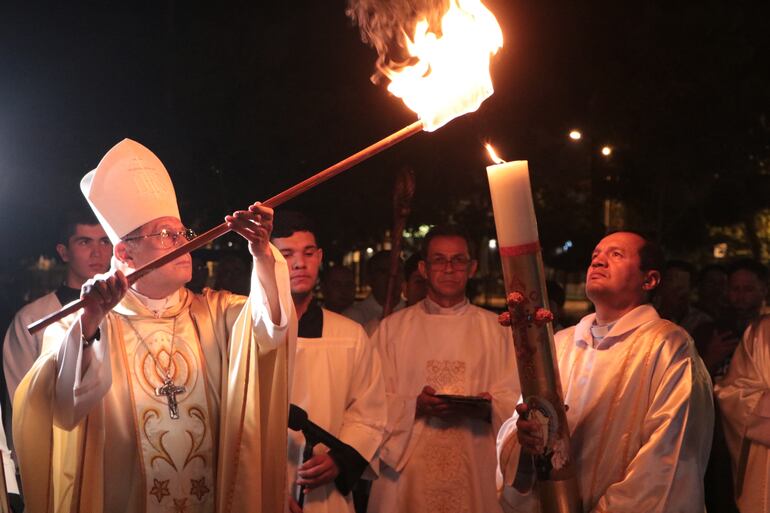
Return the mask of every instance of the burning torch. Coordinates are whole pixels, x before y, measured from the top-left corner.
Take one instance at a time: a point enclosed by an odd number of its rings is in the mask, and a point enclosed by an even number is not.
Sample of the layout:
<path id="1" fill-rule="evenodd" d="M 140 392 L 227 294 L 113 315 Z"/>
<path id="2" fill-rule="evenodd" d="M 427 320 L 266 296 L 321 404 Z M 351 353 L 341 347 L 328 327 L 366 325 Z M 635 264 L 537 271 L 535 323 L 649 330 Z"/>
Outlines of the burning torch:
<path id="1" fill-rule="evenodd" d="M 477 110 L 483 101 L 493 93 L 489 66 L 491 58 L 502 45 L 502 32 L 493 14 L 478 0 L 452 0 L 441 16 L 438 28 L 427 21 L 436 19 L 436 13 L 421 13 L 409 34 L 400 32 L 401 44 L 409 53 L 408 64 L 401 63 L 393 66 L 379 65 L 379 72 L 390 80 L 388 91 L 402 99 L 407 106 L 418 114 L 419 120 L 271 198 L 262 204 L 274 208 L 396 144 L 422 131 L 434 131 L 458 116 Z M 157 259 L 137 269 L 126 277 L 131 285 L 153 270 L 170 262 L 184 254 L 205 246 L 230 230 L 223 223 Z M 67 305 L 62 309 L 29 325 L 28 330 L 33 333 L 82 308 L 84 301 L 78 300 Z M 367 16 L 380 17 L 390 15 L 390 11 L 374 12 L 367 10 Z M 355 16 L 349 12 L 363 28 L 364 16 L 360 12 Z M 373 42 L 374 32 L 367 30 L 368 41 Z M 390 25 L 392 31 L 393 26 L 401 27 L 400 22 Z"/>

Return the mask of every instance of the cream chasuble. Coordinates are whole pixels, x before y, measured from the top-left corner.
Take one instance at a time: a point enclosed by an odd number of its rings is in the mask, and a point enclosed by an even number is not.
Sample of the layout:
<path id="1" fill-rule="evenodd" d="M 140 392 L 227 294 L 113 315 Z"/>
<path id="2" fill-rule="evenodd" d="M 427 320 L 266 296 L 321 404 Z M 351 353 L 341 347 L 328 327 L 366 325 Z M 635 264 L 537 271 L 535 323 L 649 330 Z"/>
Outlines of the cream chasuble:
<path id="1" fill-rule="evenodd" d="M 188 308 L 171 308 L 157 318 L 142 307 L 131 312 L 129 305 L 119 305 L 115 310 L 118 315 L 129 372 L 130 395 L 133 400 L 133 414 L 138 436 L 142 471 L 144 476 L 145 504 L 144 511 L 151 513 L 168 511 L 171 507 L 193 513 L 214 511 L 214 471 L 215 451 L 212 434 L 215 424 L 212 420 L 208 403 L 216 401 L 216 397 L 207 397 L 206 375 L 201 368 L 203 358 Z M 166 373 L 170 377 L 176 390 L 181 392 L 171 397 L 162 394 Z M 172 418 L 170 402 L 176 400 L 177 418 Z"/>
<path id="2" fill-rule="evenodd" d="M 703 479 L 711 444 L 714 414 L 710 378 L 688 334 L 675 324 L 661 319 L 651 305 L 642 305 L 628 313 L 616 322 L 601 340 L 594 340 L 591 330 L 596 314 L 584 317 L 578 325 L 559 332 L 555 337 L 558 364 L 565 400 L 578 481 L 584 512 L 611 513 L 702 513 L 704 509 Z M 515 430 L 516 414 L 501 429 L 497 439 L 502 475 L 497 477 L 505 483 L 501 498 L 505 512 L 537 512 L 539 508 L 536 493 L 530 491 L 534 481 L 530 458 L 522 455 Z"/>
<path id="3" fill-rule="evenodd" d="M 304 409 L 310 420 L 356 450 L 371 465 L 364 477 L 375 478 L 377 469 L 376 454 L 382 441 L 387 416 L 384 386 L 379 355 L 360 325 L 351 320 L 324 309 L 322 311 L 323 325 L 321 338 L 298 338 L 294 368 L 291 402 Z M 342 495 L 332 482 L 310 491 L 306 496 L 303 508 L 304 513 L 354 513 L 352 494 Z M 297 498 L 296 469 L 301 462 L 305 441 L 301 432 L 289 431 L 289 479 L 293 496 Z M 328 450 L 322 443 L 315 447 L 316 454 Z"/>
<path id="4" fill-rule="evenodd" d="M 201 296 L 182 289 L 177 303 L 156 316 L 130 293 L 101 324 L 101 339 L 87 349 L 82 348 L 78 321 L 66 332 L 59 324 L 46 329 L 43 353 L 21 383 L 14 399 L 14 434 L 24 484 L 27 512 L 97 513 L 158 511 L 239 513 L 281 511 L 286 503 L 286 431 L 288 411 L 288 355 L 286 342 L 297 334 L 288 282 L 288 271 L 283 257 L 274 249 L 282 319 L 279 325 L 272 324 L 263 290 L 254 271 L 250 298 L 206 289 Z M 169 369 L 175 384 L 186 389 L 176 395 L 180 419 L 170 419 L 168 398 L 154 395 L 160 374 L 149 353 L 156 354 L 161 367 Z M 131 321 L 146 344 L 141 342 L 127 321 Z"/>
<path id="5" fill-rule="evenodd" d="M 725 435 L 732 462 L 737 505 L 742 513 L 770 513 L 770 316 L 765 316 L 748 328 L 732 359 L 727 375 L 716 383 L 715 392 L 721 409 Z"/>
<path id="6" fill-rule="evenodd" d="M 419 513 L 430 512 L 453 513 L 493 513 L 500 510 L 494 483 L 496 465 L 495 436 L 500 425 L 511 415 L 520 396 L 511 331 L 499 325 L 495 314 L 464 302 L 452 308 L 442 308 L 427 299 L 383 319 L 373 339 L 381 353 L 388 405 L 388 422 L 385 441 L 381 450 L 381 475 L 373 484 L 368 511 L 372 513 Z M 415 419 L 416 400 L 425 385 L 433 387 L 439 394 L 476 395 L 486 391 L 492 395 L 492 422 L 474 419 L 449 422 L 433 417 Z"/>

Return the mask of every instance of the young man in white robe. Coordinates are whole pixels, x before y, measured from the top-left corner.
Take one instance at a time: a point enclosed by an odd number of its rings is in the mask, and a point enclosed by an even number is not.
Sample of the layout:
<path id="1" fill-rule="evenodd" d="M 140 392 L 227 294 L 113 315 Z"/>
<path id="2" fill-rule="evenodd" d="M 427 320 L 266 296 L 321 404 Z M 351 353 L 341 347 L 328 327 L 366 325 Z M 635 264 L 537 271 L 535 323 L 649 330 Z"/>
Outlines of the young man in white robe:
<path id="1" fill-rule="evenodd" d="M 46 329 L 42 354 L 18 388 L 14 405 L 14 434 L 29 511 L 108 513 L 113 512 L 212 512 L 279 511 L 286 503 L 286 436 L 288 405 L 287 339 L 291 340 L 291 302 L 285 261 L 269 244 L 273 210 L 256 204 L 225 218 L 228 227 L 247 239 L 254 267 L 249 298 L 212 290 L 196 296 L 183 286 L 191 279 L 191 256 L 186 254 L 144 276 L 129 288 L 124 272 L 139 268 L 195 236 L 181 222 L 172 183 L 161 161 L 145 147 L 127 138 L 112 148 L 81 182 L 81 188 L 114 245 L 113 271 L 85 283 L 81 294 L 87 304 L 66 330 L 59 324 Z"/>
<path id="2" fill-rule="evenodd" d="M 556 333 L 555 343 L 571 438 L 572 454 L 584 511 L 622 513 L 702 513 L 704 509 L 703 478 L 711 445 L 714 416 L 710 379 L 689 335 L 680 327 L 660 318 L 649 302 L 649 295 L 659 284 L 662 253 L 656 246 L 635 233 L 619 232 L 606 236 L 594 249 L 586 277 L 586 294 L 595 307 L 595 312 L 583 318 L 577 325 Z M 501 500 L 506 512 L 538 512 L 539 508 L 532 454 L 541 454 L 545 443 L 536 420 L 525 420 L 527 407 L 520 403 L 515 415 L 504 425 L 498 436 Z"/>
<path id="3" fill-rule="evenodd" d="M 376 455 L 383 438 L 387 416 L 384 386 L 379 355 L 358 323 L 320 307 L 313 295 L 324 253 L 318 245 L 314 225 L 305 215 L 292 212 L 281 212 L 274 230 L 272 241 L 287 261 L 292 295 L 299 322 L 290 401 L 307 412 L 309 420 L 354 449 L 356 453 L 341 453 L 320 444 L 314 448 L 314 454 L 308 461 L 302 461 L 306 442 L 301 432 L 289 431 L 289 463 L 290 511 L 310 513 L 354 513 L 352 489 L 362 475 L 371 479 L 377 472 Z M 300 494 L 304 495 L 302 509 L 298 503 Z"/>
<path id="4" fill-rule="evenodd" d="M 764 316 L 751 323 L 745 332 L 741 342 L 734 354 L 726 376 L 716 382 L 715 391 L 721 410 L 726 441 L 732 462 L 735 496 L 740 513 L 770 513 L 770 415 L 770 316 Z"/>
<path id="5" fill-rule="evenodd" d="M 31 335 L 26 327 L 33 322 L 61 309 L 66 304 L 79 298 L 82 285 L 94 275 L 108 271 L 112 254 L 112 245 L 107 235 L 91 211 L 86 208 L 68 213 L 60 231 L 56 251 L 66 267 L 65 281 L 55 290 L 26 305 L 17 312 L 6 333 L 3 346 L 3 369 L 9 396 L 11 400 L 19 383 L 41 352 L 44 330 Z"/>
<path id="6" fill-rule="evenodd" d="M 494 482 L 496 466 L 495 439 L 498 428 L 512 413 L 520 394 L 511 331 L 499 325 L 497 315 L 470 304 L 465 294 L 466 283 L 476 270 L 477 262 L 470 257 L 468 240 L 458 229 L 449 226 L 434 228 L 425 238 L 424 260 L 419 263 L 419 270 L 429 285 L 426 299 L 384 318 L 373 337 L 382 357 L 388 403 L 388 422 L 386 439 L 381 450 L 381 476 L 373 482 L 368 511 L 372 513 L 477 512 L 492 513 L 500 511 Z"/>

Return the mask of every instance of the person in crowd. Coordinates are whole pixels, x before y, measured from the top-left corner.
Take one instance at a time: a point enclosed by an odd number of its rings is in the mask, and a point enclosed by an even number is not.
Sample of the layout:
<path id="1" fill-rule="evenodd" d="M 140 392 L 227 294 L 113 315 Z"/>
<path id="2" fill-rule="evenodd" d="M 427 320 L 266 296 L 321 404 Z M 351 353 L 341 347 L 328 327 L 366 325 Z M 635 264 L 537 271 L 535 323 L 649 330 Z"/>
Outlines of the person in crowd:
<path id="1" fill-rule="evenodd" d="M 696 331 L 705 324 L 713 322 L 712 318 L 707 314 L 691 305 L 691 298 L 695 269 L 690 263 L 680 260 L 668 260 L 662 272 L 661 283 L 655 294 L 653 303 L 661 318 L 669 320 L 680 326 L 692 336 L 695 336 Z"/>
<path id="2" fill-rule="evenodd" d="M 767 284 L 768 270 L 763 264 L 751 259 L 742 259 L 732 263 L 728 268 L 727 307 L 715 321 L 696 331 L 695 338 L 700 353 L 710 373 L 715 380 L 726 374 L 733 354 L 743 334 L 751 322 L 759 317 L 767 292 Z"/>
<path id="3" fill-rule="evenodd" d="M 108 272 L 112 252 L 112 243 L 92 212 L 85 205 L 83 209 L 74 210 L 65 215 L 59 231 L 56 252 L 66 268 L 64 281 L 57 289 L 24 306 L 15 316 L 5 335 L 3 347 L 3 369 L 10 399 L 12 399 L 18 384 L 40 354 L 43 340 L 43 330 L 31 335 L 27 329 L 28 325 L 60 309 L 65 305 L 79 298 L 82 285 L 96 274 Z"/>
<path id="4" fill-rule="evenodd" d="M 348 267 L 340 265 L 336 265 L 329 268 L 322 273 L 321 282 L 321 290 L 323 297 L 323 307 L 328 310 L 335 313 L 341 313 L 355 302 L 356 285 L 354 271 Z"/>
<path id="5" fill-rule="evenodd" d="M 368 260 L 366 265 L 368 282 L 371 288 L 371 292 L 364 300 L 358 301 L 343 311 L 343 315 L 366 327 L 369 322 L 374 319 L 381 319 L 388 290 L 388 282 L 390 270 L 390 251 L 381 251 L 376 253 Z M 394 298 L 397 302 L 394 311 L 403 307 L 403 302 L 397 300 L 401 292 L 401 286 L 393 287 Z"/>
<path id="6" fill-rule="evenodd" d="M 713 319 L 721 318 L 724 310 L 727 306 L 727 297 L 728 275 L 726 268 L 720 264 L 710 264 L 705 266 L 698 272 L 697 281 L 697 300 L 693 306 L 708 315 Z"/>
<path id="7" fill-rule="evenodd" d="M 732 471 L 734 496 L 740 513 L 770 513 L 770 496 L 766 493 L 770 485 L 770 316 L 766 315 L 752 322 L 744 334 L 725 376 L 716 383 L 715 392 L 722 415 L 721 419 L 732 465 Z M 730 475 L 729 468 L 723 468 L 727 471 L 721 474 L 722 480 Z"/>

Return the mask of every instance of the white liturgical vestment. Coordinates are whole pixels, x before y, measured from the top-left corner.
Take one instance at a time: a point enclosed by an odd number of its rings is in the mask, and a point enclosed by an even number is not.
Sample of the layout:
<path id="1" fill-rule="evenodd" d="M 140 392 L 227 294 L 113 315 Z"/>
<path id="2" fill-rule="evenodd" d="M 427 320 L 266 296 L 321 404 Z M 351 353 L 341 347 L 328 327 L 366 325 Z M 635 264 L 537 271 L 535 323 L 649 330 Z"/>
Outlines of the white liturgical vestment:
<path id="1" fill-rule="evenodd" d="M 19 456 L 28 512 L 107 513 L 118 511 L 156 513 L 172 511 L 224 513 L 282 509 L 286 501 L 286 427 L 288 407 L 287 339 L 295 335 L 296 323 L 290 323 L 292 308 L 286 263 L 273 247 L 282 318 L 277 326 L 271 321 L 264 291 L 253 270 L 250 297 L 208 290 L 199 296 L 183 288 L 161 304 L 130 291 L 100 325 L 101 337 L 87 349 L 82 346 L 79 321 L 66 331 L 56 324 L 46 330 L 43 353 L 19 387 L 14 404 L 14 437 Z M 172 395 L 158 393 L 164 373 L 168 372 L 176 389 Z M 176 401 L 178 419 L 172 418 L 172 398 Z"/>
<path id="2" fill-rule="evenodd" d="M 760 320 L 750 325 L 734 354 L 727 375 L 717 382 L 715 389 L 722 415 L 725 435 L 732 462 L 736 501 L 741 513 L 770 513 L 770 316 L 763 316 Z"/>
<path id="3" fill-rule="evenodd" d="M 714 415 L 710 378 L 688 334 L 675 324 L 661 319 L 651 305 L 641 305 L 620 318 L 601 339 L 594 340 L 591 330 L 596 314 L 585 316 L 578 325 L 561 331 L 555 337 L 557 359 L 567 410 L 573 456 L 584 512 L 611 513 L 704 513 L 703 478 L 711 445 Z M 504 486 L 501 497 L 505 512 L 536 513 L 539 509 L 537 494 L 531 490 L 534 480 L 530 457 L 522 453 L 515 430 L 517 417 L 515 413 L 505 424 L 498 435 L 498 450 Z"/>
<path id="4" fill-rule="evenodd" d="M 61 309 L 62 305 L 55 292 L 51 292 L 24 306 L 16 314 L 6 333 L 3 346 L 3 367 L 9 396 L 11 400 L 19 383 L 39 355 L 42 347 L 44 331 L 39 331 L 34 334 L 30 334 L 26 327 L 33 322 Z"/>
<path id="5" fill-rule="evenodd" d="M 499 325 L 497 315 L 465 302 L 450 308 L 442 308 L 428 298 L 384 319 L 373 338 L 382 356 L 388 407 L 388 423 L 385 442 L 381 450 L 381 477 L 373 482 L 368 512 L 373 513 L 476 512 L 493 513 L 500 510 L 494 483 L 496 465 L 495 436 L 501 423 L 510 417 L 520 396 L 511 331 Z M 415 418 L 416 399 L 426 385 L 443 394 L 474 396 L 487 391 L 492 397 L 491 420 L 469 419 L 447 421 L 434 417 Z"/>
<path id="6" fill-rule="evenodd" d="M 382 442 L 387 416 L 385 393 L 379 356 L 360 324 L 322 308 L 322 333 L 320 338 L 298 338 L 294 366 L 291 402 L 307 411 L 308 419 L 356 450 L 363 459 L 370 463 L 370 471 L 364 477 L 373 477 L 371 470 L 377 471 L 376 454 Z M 333 481 L 308 492 L 304 499 L 303 513 L 354 513 L 352 493 L 341 495 Z M 289 431 L 289 479 L 293 497 L 297 498 L 297 467 L 301 463 L 305 440 L 301 432 Z M 315 446 L 315 454 L 329 450 L 322 443 Z"/>

